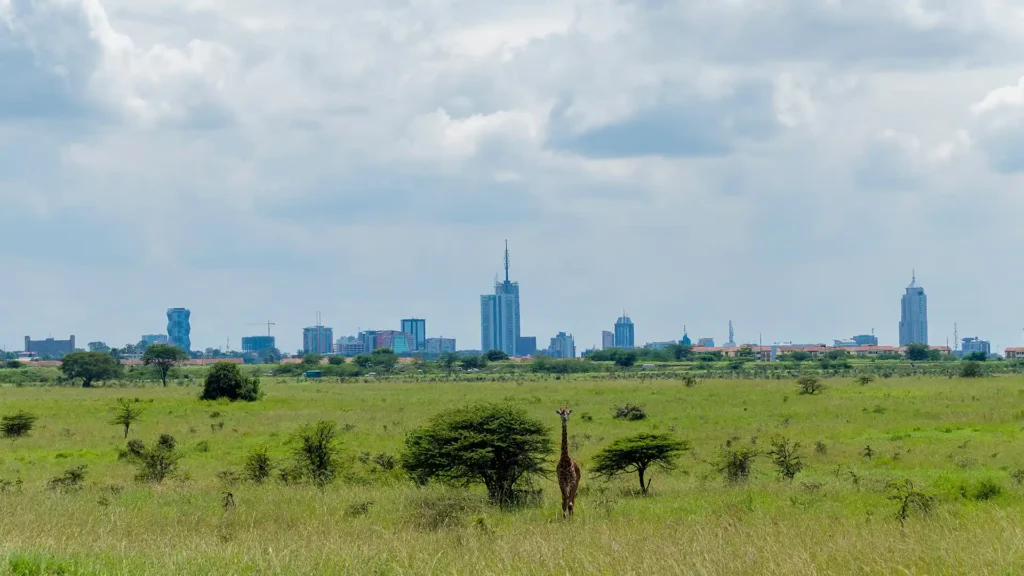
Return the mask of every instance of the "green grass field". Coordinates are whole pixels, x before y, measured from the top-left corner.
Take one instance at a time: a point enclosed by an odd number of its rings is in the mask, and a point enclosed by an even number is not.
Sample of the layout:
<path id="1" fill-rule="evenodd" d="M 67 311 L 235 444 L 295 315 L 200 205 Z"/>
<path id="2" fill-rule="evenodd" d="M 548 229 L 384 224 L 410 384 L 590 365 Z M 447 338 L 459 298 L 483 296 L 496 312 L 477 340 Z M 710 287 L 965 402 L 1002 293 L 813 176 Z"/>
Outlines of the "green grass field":
<path id="1" fill-rule="evenodd" d="M 565 378 L 522 382 L 453 382 L 299 383 L 264 379 L 266 398 L 256 403 L 199 402 L 197 387 L 64 388 L 0 387 L 0 415 L 26 410 L 40 416 L 35 430 L 23 439 L 0 441 L 0 570 L 24 574 L 1024 574 L 1024 500 L 1014 472 L 1024 468 L 1021 432 L 1024 421 L 1024 377 L 1009 376 L 987 379 L 895 378 L 860 386 L 849 379 L 830 379 L 823 395 L 801 396 L 791 380 L 707 380 L 689 389 L 676 380 L 606 380 Z M 570 442 L 585 475 L 573 521 L 562 520 L 555 477 L 539 481 L 545 495 L 541 503 L 504 512 L 488 504 L 483 489 L 416 488 L 399 470 L 383 471 L 372 456 L 401 453 L 405 434 L 443 409 L 483 400 L 514 403 L 551 426 L 552 440 L 558 441 L 558 404 L 571 405 Z M 265 444 L 278 462 L 288 460 L 297 427 L 323 419 L 338 422 L 346 456 L 343 478 L 323 490 L 310 486 L 234 483 L 223 472 L 239 471 L 249 449 Z M 670 432 L 694 445 L 673 472 L 654 471 L 650 496 L 637 496 L 634 476 L 606 482 L 586 474 L 591 457 L 615 438 L 644 431 Z M 152 401 L 129 437 L 153 442 L 161 432 L 173 435 L 184 452 L 181 477 L 157 485 L 135 482 L 135 469 L 117 458 L 125 443 L 121 429 L 109 423 L 118 396 Z M 807 466 L 792 482 L 780 479 L 768 457 L 759 457 L 748 483 L 728 484 L 715 468 L 720 450 L 727 442 L 765 450 L 776 435 L 800 442 Z M 905 479 L 937 499 L 932 512 L 913 512 L 901 527 L 887 484 Z M 48 481 L 73 466 L 88 465 L 84 488 L 65 492 L 47 489 Z M 614 407 L 627 403 L 644 405 L 649 419 L 632 422 L 613 419 Z M 985 481 L 1002 489 L 1001 493 L 978 494 Z M 236 506 L 222 506 L 229 490 Z"/>

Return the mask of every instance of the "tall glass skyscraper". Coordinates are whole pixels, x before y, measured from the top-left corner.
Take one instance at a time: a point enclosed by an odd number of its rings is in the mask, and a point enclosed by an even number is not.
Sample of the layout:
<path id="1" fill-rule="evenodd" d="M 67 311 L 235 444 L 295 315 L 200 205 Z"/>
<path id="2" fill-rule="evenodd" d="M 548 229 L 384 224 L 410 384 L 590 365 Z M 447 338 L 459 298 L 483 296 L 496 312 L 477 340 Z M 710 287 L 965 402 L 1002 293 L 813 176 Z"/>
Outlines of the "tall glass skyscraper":
<path id="1" fill-rule="evenodd" d="M 168 342 L 169 344 L 180 348 L 187 352 L 191 352 L 190 329 L 190 310 L 183 308 L 173 308 L 167 310 L 167 315 L 168 323 L 167 328 Z"/>
<path id="2" fill-rule="evenodd" d="M 426 336 L 425 319 L 401 319 L 401 331 L 413 336 L 415 344 L 413 352 L 418 351 L 422 352 L 426 350 Z"/>
<path id="3" fill-rule="evenodd" d="M 512 357 L 519 357 L 518 344 L 520 336 L 520 311 L 519 288 L 518 282 L 511 282 L 509 278 L 510 259 L 506 240 L 505 259 L 505 282 L 495 282 L 495 294 L 481 296 L 481 351 L 486 352 L 493 350 L 500 350 Z"/>
<path id="4" fill-rule="evenodd" d="M 927 298 L 923 289 L 916 285 L 916 274 L 913 274 L 911 282 L 901 300 L 901 320 L 899 326 L 899 346 L 907 346 L 911 344 L 928 344 L 927 307 Z"/>
<path id="5" fill-rule="evenodd" d="M 615 322 L 614 347 L 624 349 L 632 349 L 635 347 L 634 336 L 634 325 L 631 319 L 624 314 Z"/>

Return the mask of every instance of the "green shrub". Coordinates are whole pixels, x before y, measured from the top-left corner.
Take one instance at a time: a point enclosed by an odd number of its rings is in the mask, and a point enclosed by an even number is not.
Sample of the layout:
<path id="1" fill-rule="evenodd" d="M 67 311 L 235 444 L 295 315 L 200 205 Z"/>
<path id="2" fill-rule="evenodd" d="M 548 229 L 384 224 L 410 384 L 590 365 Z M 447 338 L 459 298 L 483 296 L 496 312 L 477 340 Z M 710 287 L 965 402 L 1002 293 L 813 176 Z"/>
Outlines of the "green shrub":
<path id="1" fill-rule="evenodd" d="M 755 458 L 758 456 L 758 451 L 752 447 L 746 446 L 726 446 L 721 449 L 717 467 L 719 472 L 730 482 L 744 482 L 749 478 Z"/>
<path id="2" fill-rule="evenodd" d="M 136 466 L 138 470 L 136 480 L 159 483 L 177 473 L 179 462 L 182 456 L 176 447 L 176 440 L 171 436 L 163 433 L 152 448 L 146 446 L 141 440 L 135 439 L 128 442 L 125 450 L 120 451 L 119 457 L 128 461 Z"/>
<path id="3" fill-rule="evenodd" d="M 250 402 L 258 400 L 262 397 L 259 379 L 255 377 L 244 377 L 236 364 L 221 362 L 213 366 L 206 377 L 202 394 L 200 398 L 204 400 L 216 400 L 222 398 L 226 398 L 232 401 L 241 400 Z"/>
<path id="4" fill-rule="evenodd" d="M 25 411 L 20 411 L 14 414 L 0 418 L 0 430 L 5 438 L 18 438 L 26 436 L 33 428 L 38 418 L 34 415 Z"/>
<path id="5" fill-rule="evenodd" d="M 800 395 L 813 395 L 824 391 L 825 385 L 817 377 L 810 375 L 803 375 L 796 380 Z"/>
<path id="6" fill-rule="evenodd" d="M 624 419 L 630 421 L 637 421 L 647 419 L 647 414 L 642 406 L 634 405 L 628 403 L 622 406 L 616 406 L 614 418 L 619 419 Z"/>
<path id="7" fill-rule="evenodd" d="M 48 486 L 51 490 L 66 491 L 70 491 L 80 489 L 85 479 L 86 465 L 81 465 L 66 470 L 63 474 L 53 478 L 49 481 Z"/>
<path id="8" fill-rule="evenodd" d="M 335 478 L 340 466 L 339 460 L 340 448 L 337 438 L 336 423 L 327 421 L 321 421 L 316 424 L 301 428 L 296 435 L 298 446 L 295 450 L 296 466 L 295 471 L 320 486 L 324 486 L 332 482 Z"/>
<path id="9" fill-rule="evenodd" d="M 247 479 L 257 484 L 261 484 L 270 476 L 274 469 L 274 465 L 266 447 L 261 447 L 253 450 L 247 457 L 244 466 L 244 472 Z"/>
<path id="10" fill-rule="evenodd" d="M 961 365 L 959 374 L 961 378 L 976 378 L 984 376 L 984 370 L 981 363 L 976 361 L 964 361 Z"/>
<path id="11" fill-rule="evenodd" d="M 802 457 L 799 453 L 800 444 L 791 442 L 788 438 L 780 437 L 772 440 L 772 446 L 767 454 L 772 460 L 782 477 L 791 480 L 804 468 Z"/>

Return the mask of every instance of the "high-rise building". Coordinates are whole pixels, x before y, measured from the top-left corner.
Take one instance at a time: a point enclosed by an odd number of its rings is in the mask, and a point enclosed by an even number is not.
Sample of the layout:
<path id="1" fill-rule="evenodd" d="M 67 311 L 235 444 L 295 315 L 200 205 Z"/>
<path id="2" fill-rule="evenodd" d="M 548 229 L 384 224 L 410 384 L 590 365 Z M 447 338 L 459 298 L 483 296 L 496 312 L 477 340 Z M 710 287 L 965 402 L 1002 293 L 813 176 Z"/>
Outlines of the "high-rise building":
<path id="1" fill-rule="evenodd" d="M 332 353 L 333 333 L 333 329 L 331 328 L 318 325 L 304 328 L 303 333 L 303 353 L 307 354 L 311 353 L 328 354 Z"/>
<path id="2" fill-rule="evenodd" d="M 187 352 L 191 352 L 190 327 L 190 310 L 183 308 L 172 308 L 167 310 L 167 317 L 168 323 L 167 328 L 168 342 L 170 345 L 178 347 Z"/>
<path id="3" fill-rule="evenodd" d="M 916 274 L 913 274 L 911 282 L 901 300 L 901 320 L 899 326 L 899 346 L 908 346 L 912 344 L 928 344 L 927 307 L 927 298 L 923 288 L 916 285 Z"/>
<path id="4" fill-rule="evenodd" d="M 255 353 L 276 348 L 275 336 L 251 336 L 242 338 L 242 351 L 245 353 Z"/>
<path id="5" fill-rule="evenodd" d="M 991 345 L 989 341 L 980 340 L 977 336 L 972 338 L 963 338 L 962 343 L 961 354 L 965 356 L 975 352 L 982 352 L 988 357 L 991 353 Z"/>
<path id="6" fill-rule="evenodd" d="M 345 356 L 355 356 L 368 353 L 369 352 L 363 339 L 355 336 L 348 336 L 337 339 L 335 346 L 335 353 Z"/>
<path id="7" fill-rule="evenodd" d="M 414 337 L 414 351 L 420 352 L 425 351 L 426 337 L 425 319 L 403 319 L 401 322 L 401 331 L 405 333 L 410 334 Z"/>
<path id="8" fill-rule="evenodd" d="M 607 350 L 615 347 L 614 333 L 610 331 L 602 331 L 602 349 Z"/>
<path id="9" fill-rule="evenodd" d="M 500 350 L 512 357 L 520 356 L 518 349 L 518 341 L 520 337 L 520 303 L 518 282 L 511 282 L 509 276 L 510 259 L 506 240 L 505 257 L 504 261 L 505 271 L 505 282 L 495 282 L 495 294 L 481 296 L 481 351 L 486 352 L 493 350 Z"/>
<path id="10" fill-rule="evenodd" d="M 384 330 L 382 331 L 375 331 L 375 340 L 373 350 L 384 348 L 390 349 L 397 354 L 410 354 L 416 352 L 415 345 L 415 338 L 412 334 L 396 330 Z"/>
<path id="11" fill-rule="evenodd" d="M 46 358 L 59 359 L 66 355 L 75 351 L 75 336 L 72 334 L 68 340 L 56 340 L 52 338 L 48 338 L 44 340 L 31 340 L 30 336 L 25 336 L 24 341 L 24 352 L 29 353 L 39 358 Z"/>
<path id="12" fill-rule="evenodd" d="M 546 353 L 551 357 L 563 359 L 576 357 L 576 351 L 573 336 L 564 332 L 559 332 L 555 337 L 551 338 L 550 345 Z"/>
<path id="13" fill-rule="evenodd" d="M 624 313 L 616 322 L 614 328 L 615 332 L 614 339 L 614 347 L 625 349 L 634 349 L 634 325 L 631 319 Z"/>
<path id="14" fill-rule="evenodd" d="M 534 336 L 522 336 L 518 338 L 517 348 L 517 352 L 520 357 L 531 356 L 536 355 L 537 349 L 537 338 Z"/>
<path id="15" fill-rule="evenodd" d="M 701 347 L 714 348 L 715 344 L 714 339 L 709 337 L 699 338 L 697 342 L 696 347 Z"/>
<path id="16" fill-rule="evenodd" d="M 427 355 L 436 356 L 446 353 L 456 353 L 456 340 L 453 338 L 445 338 L 427 338 L 425 345 L 425 351 Z"/>
<path id="17" fill-rule="evenodd" d="M 684 333 L 682 338 L 679 343 L 683 346 L 692 346 L 692 341 L 688 334 L 685 325 L 684 328 Z"/>
<path id="18" fill-rule="evenodd" d="M 858 335 L 849 339 L 841 340 L 834 340 L 834 345 L 837 347 L 850 347 L 873 346 L 878 346 L 878 340 L 877 336 L 871 335 Z"/>
<path id="19" fill-rule="evenodd" d="M 157 334 L 153 335 L 143 335 L 140 341 L 145 343 L 148 347 L 154 344 L 167 344 L 168 340 L 167 336 L 163 334 Z"/>
<path id="20" fill-rule="evenodd" d="M 728 327 L 728 331 L 729 337 L 727 341 L 724 346 L 727 347 L 736 347 L 736 344 L 734 334 L 733 324 L 731 320 L 729 320 Z"/>

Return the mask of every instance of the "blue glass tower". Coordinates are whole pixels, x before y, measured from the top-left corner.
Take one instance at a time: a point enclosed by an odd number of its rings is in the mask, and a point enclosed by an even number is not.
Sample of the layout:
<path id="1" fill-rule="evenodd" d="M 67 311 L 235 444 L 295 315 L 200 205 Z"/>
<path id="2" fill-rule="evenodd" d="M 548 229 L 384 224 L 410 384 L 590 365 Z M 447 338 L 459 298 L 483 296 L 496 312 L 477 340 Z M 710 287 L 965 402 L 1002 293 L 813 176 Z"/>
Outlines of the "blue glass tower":
<path id="1" fill-rule="evenodd" d="M 179 347 L 187 352 L 191 352 L 190 329 L 190 310 L 183 308 L 173 308 L 167 310 L 168 326 L 167 324 L 168 343 L 173 346 Z"/>

